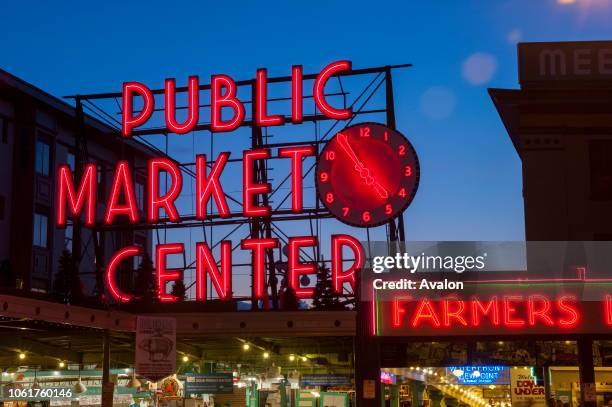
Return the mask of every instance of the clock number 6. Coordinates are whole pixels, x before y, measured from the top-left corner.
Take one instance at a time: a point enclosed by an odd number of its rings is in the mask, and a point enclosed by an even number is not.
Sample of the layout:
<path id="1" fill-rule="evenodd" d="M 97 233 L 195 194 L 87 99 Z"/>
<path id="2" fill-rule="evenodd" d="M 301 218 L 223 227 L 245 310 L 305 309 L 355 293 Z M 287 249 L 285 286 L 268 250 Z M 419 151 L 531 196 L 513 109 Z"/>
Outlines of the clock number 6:
<path id="1" fill-rule="evenodd" d="M 362 220 L 365 222 L 369 222 L 371 220 L 371 216 L 369 211 L 364 211 L 362 214 Z"/>

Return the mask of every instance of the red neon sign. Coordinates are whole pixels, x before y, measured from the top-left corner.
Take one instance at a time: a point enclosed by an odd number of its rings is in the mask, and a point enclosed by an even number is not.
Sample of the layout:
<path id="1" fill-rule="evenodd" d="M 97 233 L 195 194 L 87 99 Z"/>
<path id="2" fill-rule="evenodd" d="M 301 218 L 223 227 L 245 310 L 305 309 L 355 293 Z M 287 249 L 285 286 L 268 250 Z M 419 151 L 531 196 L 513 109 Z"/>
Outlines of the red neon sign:
<path id="1" fill-rule="evenodd" d="M 234 130 L 243 123 L 245 116 L 244 104 L 238 99 L 236 82 L 228 75 L 212 75 L 210 87 L 211 130 L 217 132 L 228 132 Z M 123 84 L 122 134 L 127 137 L 131 136 L 134 129 L 147 123 L 153 113 L 155 101 L 152 92 L 146 85 L 136 82 L 127 82 Z M 199 100 L 200 82 L 198 76 L 189 76 L 188 81 L 188 117 L 182 124 L 176 121 L 176 82 L 174 78 L 167 78 L 164 84 L 165 116 L 166 126 L 169 131 L 178 134 L 183 134 L 193 130 L 197 126 L 199 118 Z M 337 61 L 326 66 L 316 77 L 313 88 L 313 95 L 316 106 L 323 114 L 332 119 L 343 120 L 350 118 L 352 114 L 351 108 L 339 108 L 332 106 L 325 96 L 325 86 L 331 77 L 351 71 L 351 61 Z M 287 121 L 282 115 L 269 115 L 267 111 L 267 71 L 263 68 L 256 71 L 254 105 L 254 122 L 261 127 L 282 125 Z M 301 64 L 291 67 L 291 123 L 299 123 L 303 122 L 303 73 Z M 134 112 L 133 97 L 139 97 L 142 101 L 142 108 L 138 113 Z M 231 111 L 231 118 L 223 119 L 222 110 Z"/>
<path id="2" fill-rule="evenodd" d="M 407 297 L 397 297 L 392 300 L 378 303 L 383 312 L 382 327 L 388 326 L 392 331 L 418 329 L 433 333 L 439 330 L 458 332 L 462 329 L 497 328 L 527 331 L 532 328 L 573 329 L 580 325 L 583 319 L 582 303 L 572 294 L 563 294 L 554 298 L 541 294 L 531 295 L 507 295 L 499 297 L 495 295 L 487 298 L 475 296 L 468 300 L 449 298 L 434 300 L 426 298 L 414 299 Z M 612 296 L 607 295 L 604 304 L 604 317 L 608 326 L 612 325 Z"/>

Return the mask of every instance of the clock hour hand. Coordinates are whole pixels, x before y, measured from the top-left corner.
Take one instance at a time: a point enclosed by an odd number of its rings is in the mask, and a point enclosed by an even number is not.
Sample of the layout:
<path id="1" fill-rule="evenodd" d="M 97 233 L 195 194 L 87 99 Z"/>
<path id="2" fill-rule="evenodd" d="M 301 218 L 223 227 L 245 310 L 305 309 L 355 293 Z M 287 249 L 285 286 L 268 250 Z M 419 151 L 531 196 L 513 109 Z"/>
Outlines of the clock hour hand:
<path id="1" fill-rule="evenodd" d="M 349 142 L 347 136 L 342 133 L 338 133 L 337 138 L 339 143 L 342 148 L 347 154 L 354 164 L 354 168 L 360 175 L 365 181 L 367 185 L 372 186 L 381 198 L 385 199 L 389 196 L 387 191 L 380 183 L 376 181 L 372 175 L 370 170 L 360 161 L 352 147 Z"/>

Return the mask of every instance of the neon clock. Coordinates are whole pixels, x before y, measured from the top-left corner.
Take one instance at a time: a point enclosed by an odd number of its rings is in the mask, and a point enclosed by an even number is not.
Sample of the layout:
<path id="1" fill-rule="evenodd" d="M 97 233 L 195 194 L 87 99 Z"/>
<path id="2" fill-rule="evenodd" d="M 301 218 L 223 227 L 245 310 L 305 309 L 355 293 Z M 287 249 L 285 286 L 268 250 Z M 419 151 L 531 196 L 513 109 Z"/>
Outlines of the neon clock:
<path id="1" fill-rule="evenodd" d="M 420 172 L 418 158 L 412 144 L 400 133 L 379 123 L 362 123 L 345 128 L 335 135 L 325 146 L 318 158 L 316 172 L 316 184 L 319 198 L 325 207 L 339 220 L 352 226 L 361 227 L 370 227 L 382 224 L 393 218 L 406 209 L 413 199 L 419 184 Z"/>

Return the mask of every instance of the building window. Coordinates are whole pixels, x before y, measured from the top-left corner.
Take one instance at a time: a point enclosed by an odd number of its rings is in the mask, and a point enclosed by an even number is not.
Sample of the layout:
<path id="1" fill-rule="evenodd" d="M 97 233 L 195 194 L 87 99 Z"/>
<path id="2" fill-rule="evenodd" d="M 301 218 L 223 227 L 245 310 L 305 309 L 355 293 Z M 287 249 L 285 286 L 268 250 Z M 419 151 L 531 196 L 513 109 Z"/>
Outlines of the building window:
<path id="1" fill-rule="evenodd" d="M 72 251 L 73 231 L 73 226 L 71 225 L 67 225 L 64 234 L 64 249 L 69 250 L 67 251 Z"/>
<path id="2" fill-rule="evenodd" d="M 0 220 L 4 220 L 5 216 L 4 211 L 5 213 L 5 196 L 1 195 L 0 196 Z"/>
<path id="3" fill-rule="evenodd" d="M 76 164 L 75 155 L 72 153 L 68 152 L 67 155 L 66 159 L 66 163 L 69 167 L 70 169 L 73 173 L 75 172 Z"/>
<path id="4" fill-rule="evenodd" d="M 44 176 L 49 176 L 50 168 L 50 145 L 42 140 L 36 140 L 35 157 L 35 164 L 36 174 Z"/>
<path id="5" fill-rule="evenodd" d="M 612 140 L 591 140 L 589 144 L 590 178 L 591 199 L 596 200 L 612 200 Z"/>
<path id="6" fill-rule="evenodd" d="M 48 232 L 48 216 L 44 214 L 39 213 L 34 213 L 33 245 L 38 247 L 47 248 Z"/>

